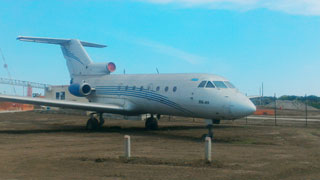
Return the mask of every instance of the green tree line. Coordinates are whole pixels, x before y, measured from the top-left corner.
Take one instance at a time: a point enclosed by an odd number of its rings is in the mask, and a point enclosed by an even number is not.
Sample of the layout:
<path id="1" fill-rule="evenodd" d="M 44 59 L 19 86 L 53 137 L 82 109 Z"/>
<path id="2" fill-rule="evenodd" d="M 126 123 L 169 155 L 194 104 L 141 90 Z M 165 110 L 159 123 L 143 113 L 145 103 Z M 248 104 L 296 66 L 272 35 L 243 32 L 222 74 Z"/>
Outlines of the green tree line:
<path id="1" fill-rule="evenodd" d="M 320 97 L 312 95 L 310 96 L 296 96 L 290 95 L 292 96 L 284 95 L 277 99 L 282 100 L 299 101 L 304 103 L 307 102 L 308 104 L 309 105 L 316 108 L 320 109 Z"/>
<path id="2" fill-rule="evenodd" d="M 320 109 L 320 97 L 312 95 L 307 97 L 303 96 L 285 95 L 278 98 L 276 98 L 278 100 L 279 100 L 298 101 L 304 103 L 307 101 L 307 103 L 308 105 L 318 109 Z M 275 100 L 275 97 L 265 96 L 263 97 L 261 97 L 251 98 L 251 101 L 256 105 L 266 105 L 271 103 L 275 101 Z"/>

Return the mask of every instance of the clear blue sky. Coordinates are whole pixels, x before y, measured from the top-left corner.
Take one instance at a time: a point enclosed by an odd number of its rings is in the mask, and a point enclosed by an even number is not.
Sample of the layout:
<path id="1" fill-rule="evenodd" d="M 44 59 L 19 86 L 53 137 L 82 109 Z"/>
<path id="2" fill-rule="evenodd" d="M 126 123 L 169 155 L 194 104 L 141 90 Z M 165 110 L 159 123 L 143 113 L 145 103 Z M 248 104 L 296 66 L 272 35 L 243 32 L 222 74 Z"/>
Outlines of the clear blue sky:
<path id="1" fill-rule="evenodd" d="M 16 40 L 17 35 L 63 38 L 76 38 L 86 41 L 109 45 L 105 49 L 86 48 L 94 62 L 115 62 L 117 66 L 117 73 L 123 73 L 123 68 L 128 73 L 156 73 L 156 67 L 162 73 L 211 73 L 221 75 L 231 80 L 241 91 L 250 95 L 258 95 L 260 85 L 264 81 L 265 95 L 282 94 L 297 95 L 312 94 L 320 96 L 320 2 L 307 0 L 267 0 L 222 0 L 217 3 L 215 0 L 138 0 L 134 1 L 116 0 L 77 0 L 62 1 L 42 0 L 36 1 L 28 0 L 22 1 L 0 0 L 0 47 L 4 53 L 13 78 L 57 85 L 69 83 L 69 75 L 62 55 L 59 46 L 33 43 L 21 42 Z M 0 77 L 8 77 L 5 69 L 1 68 Z"/>

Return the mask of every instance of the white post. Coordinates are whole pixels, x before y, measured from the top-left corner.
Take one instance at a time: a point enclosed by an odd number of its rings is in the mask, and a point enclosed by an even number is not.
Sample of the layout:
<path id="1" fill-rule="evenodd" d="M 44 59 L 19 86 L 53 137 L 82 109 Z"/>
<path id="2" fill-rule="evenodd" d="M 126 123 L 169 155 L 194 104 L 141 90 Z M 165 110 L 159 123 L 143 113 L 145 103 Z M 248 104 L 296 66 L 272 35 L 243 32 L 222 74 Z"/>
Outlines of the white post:
<path id="1" fill-rule="evenodd" d="M 211 162 L 211 138 L 210 137 L 206 137 L 205 142 L 205 161 L 207 162 Z"/>
<path id="2" fill-rule="evenodd" d="M 131 148 L 130 137 L 129 135 L 125 135 L 124 138 L 125 139 L 124 144 L 124 149 L 125 155 L 124 155 L 126 159 L 130 159 L 131 155 Z"/>

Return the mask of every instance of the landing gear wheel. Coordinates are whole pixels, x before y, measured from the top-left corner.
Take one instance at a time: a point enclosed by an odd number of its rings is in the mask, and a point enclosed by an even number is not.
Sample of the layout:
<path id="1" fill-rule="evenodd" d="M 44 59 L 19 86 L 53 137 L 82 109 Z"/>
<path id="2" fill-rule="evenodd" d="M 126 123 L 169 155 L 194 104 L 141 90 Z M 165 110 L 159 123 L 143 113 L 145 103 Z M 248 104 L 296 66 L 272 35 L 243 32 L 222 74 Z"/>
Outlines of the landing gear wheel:
<path id="1" fill-rule="evenodd" d="M 99 124 L 98 120 L 95 118 L 91 118 L 87 121 L 86 128 L 88 130 L 96 130 L 98 128 Z"/>
<path id="2" fill-rule="evenodd" d="M 215 124 L 220 124 L 220 120 L 212 120 L 212 123 Z"/>
<path id="3" fill-rule="evenodd" d="M 145 128 L 148 130 L 157 130 L 158 128 L 158 124 L 157 119 L 153 118 L 154 117 L 149 117 L 148 119 L 147 117 L 145 124 Z"/>

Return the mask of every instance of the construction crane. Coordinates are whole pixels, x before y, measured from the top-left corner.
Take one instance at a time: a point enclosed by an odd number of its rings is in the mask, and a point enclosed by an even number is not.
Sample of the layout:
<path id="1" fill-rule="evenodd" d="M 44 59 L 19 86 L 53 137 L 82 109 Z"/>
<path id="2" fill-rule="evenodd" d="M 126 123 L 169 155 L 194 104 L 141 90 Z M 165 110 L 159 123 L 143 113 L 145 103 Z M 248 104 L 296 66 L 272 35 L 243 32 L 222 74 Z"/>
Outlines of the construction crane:
<path id="1" fill-rule="evenodd" d="M 0 78 L 0 84 L 6 84 L 14 86 L 20 86 L 27 87 L 28 89 L 27 95 L 30 96 L 32 96 L 32 88 L 42 89 L 46 90 L 50 90 L 51 89 L 51 85 L 42 83 L 39 83 L 27 81 L 18 80 L 5 78 Z"/>
<path id="2" fill-rule="evenodd" d="M 5 59 L 4 55 L 0 47 L 0 52 L 3 60 L 4 66 L 4 67 L 7 71 L 9 79 L 11 80 L 12 78 L 10 72 L 8 68 L 8 66 Z M 13 84 L 12 83 L 12 87 L 15 95 L 16 95 L 16 90 Z"/>

